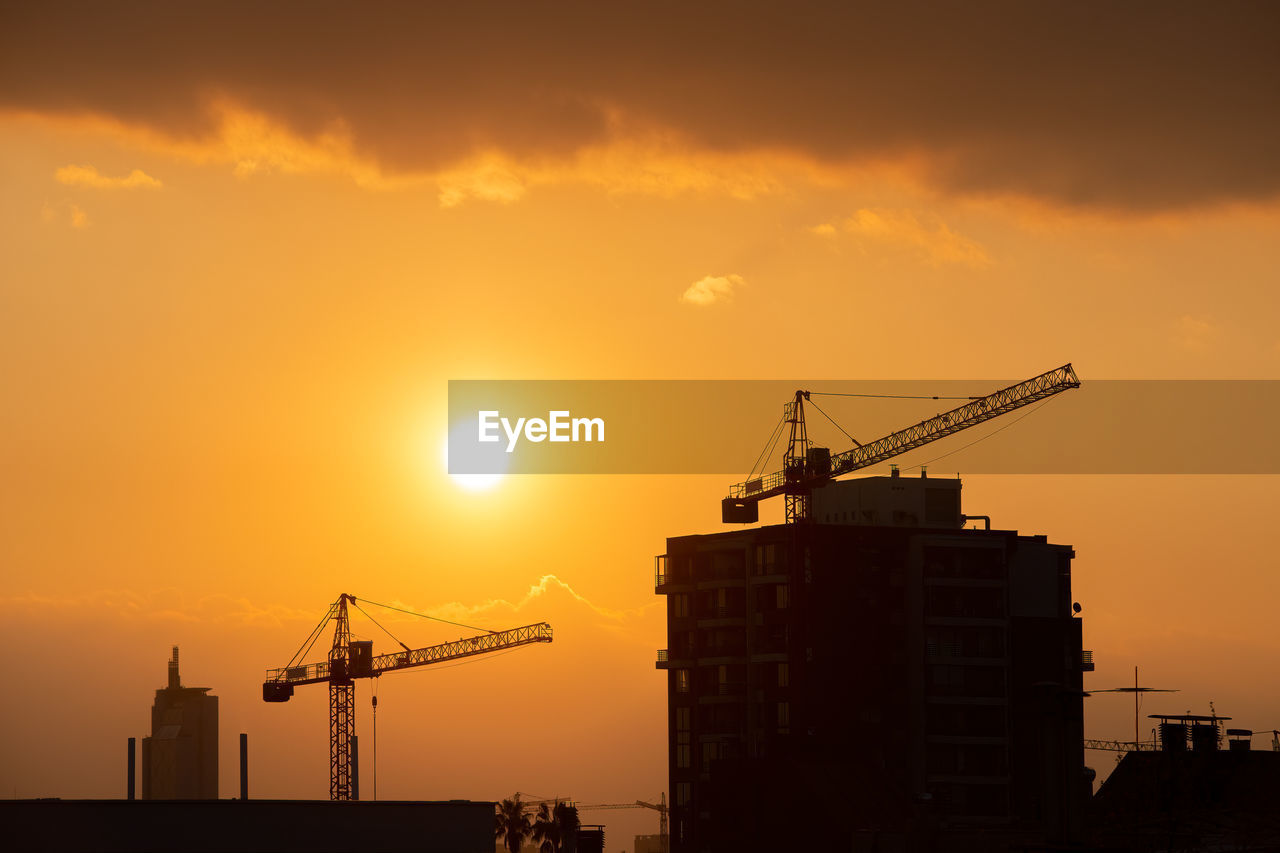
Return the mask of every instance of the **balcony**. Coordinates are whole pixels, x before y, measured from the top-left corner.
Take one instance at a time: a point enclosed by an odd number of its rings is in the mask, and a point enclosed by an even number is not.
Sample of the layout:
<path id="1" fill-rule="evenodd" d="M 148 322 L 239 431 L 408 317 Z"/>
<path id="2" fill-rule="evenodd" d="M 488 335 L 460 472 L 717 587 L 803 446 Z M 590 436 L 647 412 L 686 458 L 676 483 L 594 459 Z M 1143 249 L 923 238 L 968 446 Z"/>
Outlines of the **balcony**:
<path id="1" fill-rule="evenodd" d="M 1092 650 L 1081 650 L 1081 671 L 1090 672 L 1095 670 Z"/>
<path id="2" fill-rule="evenodd" d="M 668 583 L 669 576 L 667 555 L 664 554 L 655 556 L 655 594 L 661 594 Z"/>
<path id="3" fill-rule="evenodd" d="M 659 649 L 656 654 L 655 669 L 664 670 L 668 668 L 669 658 L 667 649 Z"/>

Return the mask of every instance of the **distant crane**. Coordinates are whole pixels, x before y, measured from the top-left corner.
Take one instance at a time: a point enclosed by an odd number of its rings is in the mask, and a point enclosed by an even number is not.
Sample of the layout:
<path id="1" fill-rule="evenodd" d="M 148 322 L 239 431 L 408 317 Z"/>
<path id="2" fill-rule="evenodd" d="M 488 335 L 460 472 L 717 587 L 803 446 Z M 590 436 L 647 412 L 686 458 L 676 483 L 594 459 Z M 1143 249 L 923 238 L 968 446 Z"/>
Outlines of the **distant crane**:
<path id="1" fill-rule="evenodd" d="M 1030 404 L 1081 385 L 1070 363 L 982 397 L 972 397 L 963 405 L 866 444 L 855 443 L 856 447 L 833 456 L 827 448 L 813 446 L 807 435 L 803 404 L 816 392 L 797 390 L 793 401 L 784 404 L 783 418 L 775 432 L 789 425 L 789 441 L 783 457 L 783 470 L 770 475 L 751 478 L 733 486 L 722 504 L 722 523 L 753 523 L 758 521 L 760 501 L 778 495 L 786 497 L 786 523 L 809 521 L 812 490 L 843 474 L 870 466 Z"/>
<path id="2" fill-rule="evenodd" d="M 354 706 L 354 678 L 377 678 L 384 673 L 449 661 L 552 640 L 552 626 L 542 622 L 504 631 L 488 631 L 473 637 L 412 650 L 389 633 L 368 614 L 364 614 L 402 647 L 402 652 L 373 656 L 371 641 L 352 641 L 347 606 L 352 605 L 363 612 L 354 596 L 344 593 L 333 604 L 287 666 L 266 671 L 262 698 L 268 702 L 287 702 L 297 685 L 328 682 L 330 715 L 330 800 L 356 800 L 352 776 L 352 743 L 355 731 Z M 326 662 L 294 665 L 303 658 L 330 621 L 335 623 L 332 645 Z M 365 601 L 370 604 L 394 610 L 402 609 Z M 479 632 L 485 630 L 450 622 Z"/>
<path id="3" fill-rule="evenodd" d="M 1154 751 L 1158 748 L 1156 743 L 1149 741 L 1128 742 L 1124 741 L 1099 739 L 1083 739 L 1084 749 L 1121 752 L 1144 751 Z"/>
<path id="4" fill-rule="evenodd" d="M 669 853 L 669 842 L 668 809 L 665 792 L 663 792 L 657 804 L 639 800 L 632 803 L 577 805 L 578 811 L 644 808 L 657 811 L 660 817 L 660 845 L 662 853 Z"/>

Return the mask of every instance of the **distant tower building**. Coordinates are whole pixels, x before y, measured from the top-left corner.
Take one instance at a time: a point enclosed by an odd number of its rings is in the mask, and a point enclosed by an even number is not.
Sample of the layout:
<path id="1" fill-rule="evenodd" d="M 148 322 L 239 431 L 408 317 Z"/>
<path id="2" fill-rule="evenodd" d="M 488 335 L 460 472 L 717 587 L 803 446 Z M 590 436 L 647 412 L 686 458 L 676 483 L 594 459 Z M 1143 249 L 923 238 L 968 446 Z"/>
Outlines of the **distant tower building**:
<path id="1" fill-rule="evenodd" d="M 668 648 L 659 654 L 658 668 L 667 671 L 672 851 L 817 849 L 982 851 L 1069 846 L 1079 840 L 1092 776 L 1084 764 L 1081 672 L 1093 666 L 1081 647 L 1081 621 L 1073 616 L 1070 581 L 1072 548 L 1011 531 L 964 529 L 959 480 L 901 478 L 895 475 L 832 483 L 814 491 L 811 522 L 670 538 L 658 564 L 657 591 L 667 599 Z"/>
<path id="2" fill-rule="evenodd" d="M 174 645 L 168 667 L 168 685 L 157 690 L 153 707 L 151 736 L 142 741 L 142 799 L 216 799 L 218 795 L 218 697 L 207 695 L 210 688 L 183 687 L 180 680 L 178 647 Z"/>

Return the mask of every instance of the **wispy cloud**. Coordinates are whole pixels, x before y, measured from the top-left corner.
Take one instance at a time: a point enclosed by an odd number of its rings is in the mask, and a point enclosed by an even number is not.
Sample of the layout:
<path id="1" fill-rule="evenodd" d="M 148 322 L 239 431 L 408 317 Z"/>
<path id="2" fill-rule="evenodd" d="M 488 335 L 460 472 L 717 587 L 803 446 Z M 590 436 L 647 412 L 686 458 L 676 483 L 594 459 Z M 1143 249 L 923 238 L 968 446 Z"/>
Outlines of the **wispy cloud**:
<path id="1" fill-rule="evenodd" d="M 514 601 L 502 598 L 491 599 L 473 605 L 455 601 L 423 609 L 417 608 L 398 600 L 389 603 L 395 606 L 431 617 L 488 628 L 495 627 L 484 623 L 487 619 L 514 614 L 539 605 L 546 605 L 553 596 L 564 595 L 570 603 L 584 607 L 596 615 L 611 622 L 620 623 L 638 615 L 648 608 L 651 604 L 631 610 L 617 610 L 598 605 L 579 593 L 569 584 L 553 574 L 547 574 L 531 585 L 522 597 Z M 529 615 L 543 619 L 545 614 L 535 613 Z"/>
<path id="2" fill-rule="evenodd" d="M 40 213 L 41 221 L 47 225 L 67 224 L 75 228 L 86 228 L 90 223 L 87 213 L 75 203 L 65 202 L 52 203 L 46 202 L 42 206 Z"/>
<path id="3" fill-rule="evenodd" d="M 195 622 L 276 625 L 296 621 L 314 622 L 323 609 L 302 610 L 277 604 L 264 604 L 239 596 L 215 595 L 193 598 L 175 589 L 161 589 L 142 592 L 124 589 L 102 589 L 75 596 L 55 596 L 27 593 L 0 597 L 0 607 L 37 613 L 89 611 L 130 619 L 165 622 Z M 550 618 L 544 611 L 556 604 L 586 609 L 607 623 L 620 625 L 660 604 L 652 601 L 631 610 L 617 610 L 595 604 L 553 573 L 541 576 L 519 599 L 494 598 L 471 604 L 456 601 L 422 607 L 397 599 L 385 603 L 408 612 L 401 614 L 379 612 L 378 620 L 385 623 L 403 621 L 415 614 L 487 629 L 507 628 L 505 620 L 519 613 L 532 621 Z"/>
<path id="4" fill-rule="evenodd" d="M 1188 351 L 1200 353 L 1211 349 L 1220 339 L 1222 335 L 1222 327 L 1208 318 L 1185 315 L 1174 323 L 1174 337 L 1178 345 Z"/>
<path id="5" fill-rule="evenodd" d="M 111 177 L 103 175 L 92 165 L 76 165 L 72 164 L 57 169 L 54 174 L 55 180 L 64 185 L 86 187 L 96 189 L 135 189 L 139 188 L 158 189 L 163 186 L 161 181 L 136 168 L 124 177 Z"/>
<path id="6" fill-rule="evenodd" d="M 17 609 L 39 614 L 50 613 L 94 612 L 132 620 L 155 622 L 198 622 L 275 625 L 288 621 L 315 620 L 317 614 L 277 605 L 262 605 L 244 597 L 215 595 L 192 598 L 175 589 L 163 589 L 141 592 L 125 589 L 102 589 L 78 595 L 52 596 L 29 593 L 0 597 L 0 603 L 6 610 Z"/>
<path id="7" fill-rule="evenodd" d="M 822 223 L 809 230 L 824 238 L 835 238 L 841 231 L 865 243 L 874 243 L 886 247 L 915 252 L 921 260 L 933 266 L 956 265 L 977 268 L 987 266 L 992 262 L 987 250 L 979 243 L 954 231 L 938 217 L 930 215 L 920 215 L 908 210 L 878 209 L 863 208 L 839 224 Z"/>
<path id="8" fill-rule="evenodd" d="M 744 281 L 741 276 L 734 274 L 720 276 L 707 276 L 695 282 L 687 288 L 679 298 L 681 302 L 701 306 L 707 306 L 720 301 L 727 301 L 732 297 L 734 289 L 743 285 Z"/>

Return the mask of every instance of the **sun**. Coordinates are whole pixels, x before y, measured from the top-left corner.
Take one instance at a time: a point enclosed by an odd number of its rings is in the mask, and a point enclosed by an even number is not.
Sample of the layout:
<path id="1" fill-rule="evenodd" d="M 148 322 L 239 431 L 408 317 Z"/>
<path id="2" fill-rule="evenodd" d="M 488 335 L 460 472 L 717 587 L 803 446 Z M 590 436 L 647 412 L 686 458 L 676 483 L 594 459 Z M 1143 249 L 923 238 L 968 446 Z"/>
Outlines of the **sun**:
<path id="1" fill-rule="evenodd" d="M 490 474 L 449 474 L 450 480 L 467 491 L 480 492 L 491 490 L 506 476 L 500 473 Z M 448 448 L 448 440 L 447 436 L 441 444 L 441 462 L 447 474 L 449 465 Z"/>

